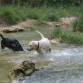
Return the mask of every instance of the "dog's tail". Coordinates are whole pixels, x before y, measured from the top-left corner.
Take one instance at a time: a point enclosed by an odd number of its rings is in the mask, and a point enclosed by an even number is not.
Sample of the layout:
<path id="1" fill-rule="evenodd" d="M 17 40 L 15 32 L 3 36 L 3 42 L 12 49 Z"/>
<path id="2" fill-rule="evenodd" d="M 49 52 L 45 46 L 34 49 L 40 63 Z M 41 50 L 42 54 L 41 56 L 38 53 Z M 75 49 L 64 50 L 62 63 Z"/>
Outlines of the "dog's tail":
<path id="1" fill-rule="evenodd" d="M 4 38 L 2 34 L 1 33 L 0 36 L 3 40 Z"/>
<path id="2" fill-rule="evenodd" d="M 40 34 L 41 38 L 45 38 L 42 33 L 39 32 L 39 31 L 35 31 Z"/>

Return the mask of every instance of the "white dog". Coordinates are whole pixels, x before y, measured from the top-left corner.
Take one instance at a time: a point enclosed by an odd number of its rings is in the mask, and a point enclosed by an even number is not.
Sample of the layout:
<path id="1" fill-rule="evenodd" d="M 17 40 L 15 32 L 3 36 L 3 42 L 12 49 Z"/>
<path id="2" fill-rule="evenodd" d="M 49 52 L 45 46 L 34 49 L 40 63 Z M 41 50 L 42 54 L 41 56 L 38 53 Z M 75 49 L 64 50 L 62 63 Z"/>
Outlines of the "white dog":
<path id="1" fill-rule="evenodd" d="M 49 52 L 51 52 L 51 45 L 49 40 L 47 39 L 49 38 L 46 38 L 38 31 L 35 32 L 39 33 L 42 39 L 38 41 L 31 41 L 29 44 L 29 48 L 26 50 L 33 51 L 31 50 L 36 50 L 39 54 L 43 54 Z"/>

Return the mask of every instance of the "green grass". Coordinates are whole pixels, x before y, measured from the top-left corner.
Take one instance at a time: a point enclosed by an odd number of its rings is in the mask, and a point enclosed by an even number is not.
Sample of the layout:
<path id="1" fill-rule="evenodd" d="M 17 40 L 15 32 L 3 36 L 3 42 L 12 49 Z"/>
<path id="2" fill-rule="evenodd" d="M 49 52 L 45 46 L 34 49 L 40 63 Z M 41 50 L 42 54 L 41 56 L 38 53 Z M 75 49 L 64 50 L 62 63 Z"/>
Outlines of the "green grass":
<path id="1" fill-rule="evenodd" d="M 83 20 L 83 6 L 79 6 L 63 7 L 64 6 L 58 7 L 45 7 L 47 6 L 38 7 L 32 8 L 34 7 L 26 6 L 21 7 L 19 6 L 0 6 L 0 22 L 3 22 L 9 25 L 11 25 L 19 23 L 21 21 L 28 19 L 35 19 L 39 21 L 37 24 L 31 26 L 31 29 L 35 30 L 36 28 L 45 27 L 46 27 L 46 21 L 59 21 L 60 18 L 64 17 L 68 17 L 72 16 L 80 18 L 74 22 L 73 25 L 73 31 L 78 31 L 83 32 L 83 22 L 82 24 Z M 62 41 L 70 43 L 81 44 L 83 44 L 83 33 L 79 33 L 81 34 L 74 32 L 69 33 L 63 32 L 60 28 L 56 28 L 52 31 L 51 36 L 52 37 L 61 37 L 62 39 Z"/>
<path id="2" fill-rule="evenodd" d="M 57 37 L 61 37 L 63 33 L 61 28 L 59 27 L 55 27 L 51 32 L 51 36 L 52 38 Z"/>
<path id="3" fill-rule="evenodd" d="M 25 9 L 23 7 L 21 11 L 20 7 L 14 8 L 11 6 L 3 6 L 5 7 L 1 7 L 0 10 L 1 10 L 0 15 L 1 20 L 7 24 L 10 25 L 16 24 L 21 21 L 26 19 L 27 15 Z"/>
<path id="4" fill-rule="evenodd" d="M 73 31 L 75 32 L 80 31 L 78 32 L 83 32 L 83 16 L 81 17 L 80 18 L 75 20 L 73 23 Z"/>
<path id="5" fill-rule="evenodd" d="M 78 33 L 73 32 L 69 33 L 65 33 L 65 34 L 61 36 L 62 40 L 62 42 L 71 43 L 69 44 L 74 44 L 83 45 L 83 33 Z"/>
<path id="6" fill-rule="evenodd" d="M 83 33 L 75 32 L 70 32 L 62 31 L 62 29 L 57 27 L 56 27 L 52 30 L 51 34 L 51 38 L 57 38 L 55 37 L 61 38 L 61 42 L 63 42 L 73 44 L 83 45 Z"/>
<path id="7" fill-rule="evenodd" d="M 77 16 L 82 16 L 83 14 L 83 9 L 82 11 L 83 7 L 83 6 L 73 7 L 61 7 L 63 6 L 59 7 L 45 7 L 47 6 L 37 7 L 33 8 L 29 6 L 22 6 L 24 7 L 18 6 L 0 6 L 0 21 L 4 22 L 9 25 L 17 24 L 18 22 L 28 19 L 33 19 L 47 21 L 60 21 L 58 20 L 62 17 Z"/>

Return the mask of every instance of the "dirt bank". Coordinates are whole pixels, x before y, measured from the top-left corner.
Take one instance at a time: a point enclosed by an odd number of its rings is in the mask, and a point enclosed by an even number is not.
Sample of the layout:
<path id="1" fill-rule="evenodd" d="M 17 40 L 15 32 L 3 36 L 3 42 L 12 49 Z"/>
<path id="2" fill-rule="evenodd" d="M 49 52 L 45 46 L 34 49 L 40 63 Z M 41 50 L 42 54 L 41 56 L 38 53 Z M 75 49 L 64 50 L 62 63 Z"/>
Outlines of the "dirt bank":
<path id="1" fill-rule="evenodd" d="M 40 24 L 44 26 L 41 26 L 45 28 L 46 27 L 50 28 L 51 27 L 58 26 L 56 27 L 70 28 L 72 23 L 76 18 L 77 17 L 68 17 L 66 18 L 61 18 L 59 22 L 48 22 L 44 21 L 32 20 L 29 19 L 25 21 L 23 21 L 15 25 L 9 26 L 2 24 L 0 24 L 0 32 L 11 33 L 12 32 L 16 32 L 28 30 L 28 32 L 31 28 L 31 26 L 39 22 L 40 22 Z M 40 25 L 39 24 L 39 26 L 40 26 Z"/>

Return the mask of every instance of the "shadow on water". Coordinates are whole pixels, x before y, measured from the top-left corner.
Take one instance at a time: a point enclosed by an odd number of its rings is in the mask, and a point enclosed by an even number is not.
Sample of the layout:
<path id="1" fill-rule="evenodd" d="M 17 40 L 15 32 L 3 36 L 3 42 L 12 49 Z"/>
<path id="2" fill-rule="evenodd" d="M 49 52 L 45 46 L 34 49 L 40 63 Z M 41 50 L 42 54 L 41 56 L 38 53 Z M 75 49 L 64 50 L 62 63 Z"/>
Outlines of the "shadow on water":
<path id="1" fill-rule="evenodd" d="M 44 56 L 38 55 L 37 54 L 33 52 L 35 51 L 30 52 L 25 49 L 28 47 L 28 43 L 32 40 L 37 40 L 41 39 L 39 35 L 35 32 L 34 31 L 30 32 L 26 32 L 28 31 L 21 33 L 15 33 L 5 34 L 3 35 L 10 38 L 14 38 L 19 40 L 19 41 L 22 45 L 25 51 L 23 52 L 14 52 L 8 49 L 3 50 L 2 51 L 0 47 L 0 83 L 8 83 L 8 79 L 7 74 L 8 76 L 9 71 L 13 65 L 18 64 L 25 60 L 30 60 L 36 63 L 36 67 L 40 69 L 40 71 L 35 72 L 35 73 L 31 75 L 33 76 L 27 77 L 25 77 L 25 80 L 19 82 L 22 83 L 83 83 L 83 46 L 74 46 L 66 44 L 53 44 L 52 46 L 52 50 L 51 54 L 43 55 Z M 47 37 L 49 33 L 49 32 L 45 30 L 41 30 L 42 33 Z M 42 69 L 40 68 L 42 68 L 44 69 Z"/>

